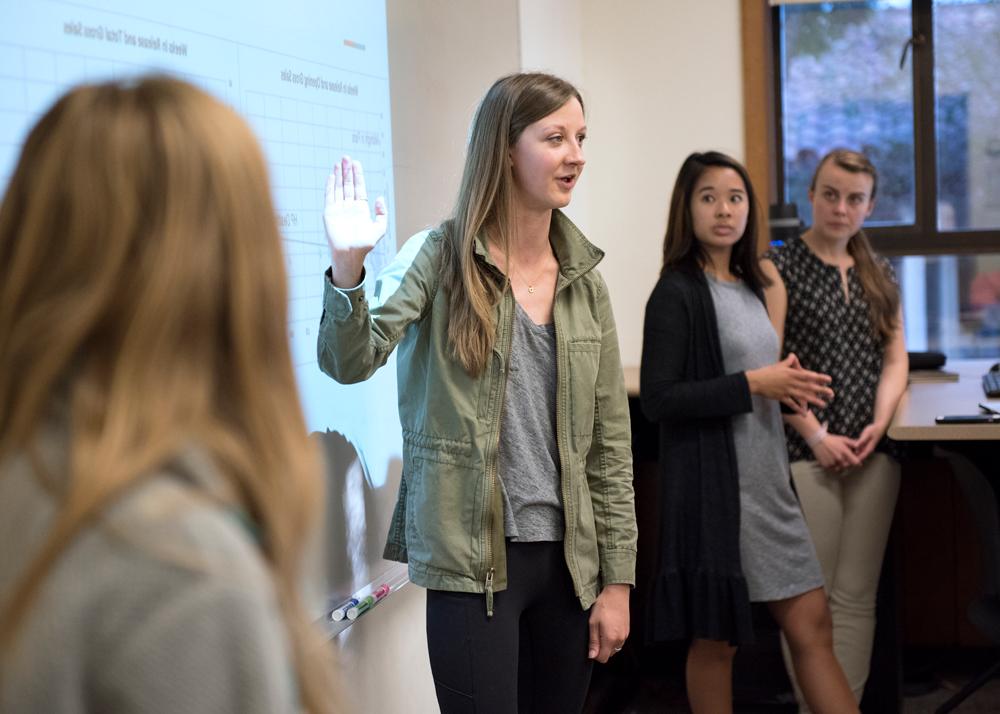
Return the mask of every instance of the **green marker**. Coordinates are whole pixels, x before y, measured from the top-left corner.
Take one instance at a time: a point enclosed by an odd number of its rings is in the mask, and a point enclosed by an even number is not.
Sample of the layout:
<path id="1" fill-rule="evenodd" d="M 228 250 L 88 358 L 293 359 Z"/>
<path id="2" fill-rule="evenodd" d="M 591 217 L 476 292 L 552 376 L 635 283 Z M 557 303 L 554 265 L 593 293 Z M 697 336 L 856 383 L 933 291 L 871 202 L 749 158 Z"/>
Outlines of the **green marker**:
<path id="1" fill-rule="evenodd" d="M 349 608 L 346 612 L 347 619 L 352 621 L 358 618 L 362 614 L 372 608 L 375 604 L 389 593 L 390 589 L 388 585 L 383 584 L 370 595 L 361 600 L 357 605 Z"/>

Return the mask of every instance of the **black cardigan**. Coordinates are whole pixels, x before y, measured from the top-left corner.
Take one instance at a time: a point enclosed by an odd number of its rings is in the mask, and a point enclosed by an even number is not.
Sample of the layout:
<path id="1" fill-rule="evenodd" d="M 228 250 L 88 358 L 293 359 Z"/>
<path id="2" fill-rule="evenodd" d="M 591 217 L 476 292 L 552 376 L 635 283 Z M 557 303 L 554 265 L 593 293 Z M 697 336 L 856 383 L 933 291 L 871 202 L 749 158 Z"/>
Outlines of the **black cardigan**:
<path id="1" fill-rule="evenodd" d="M 646 615 L 648 640 L 655 641 L 695 638 L 726 640 L 735 645 L 753 642 L 749 595 L 741 567 L 739 544 L 740 510 L 738 471 L 730 417 L 752 411 L 753 405 L 745 373 L 725 374 L 714 305 L 704 272 L 667 271 L 660 279 L 646 306 L 640 385 L 642 409 L 649 420 L 659 423 L 660 506 L 659 553 Z"/>

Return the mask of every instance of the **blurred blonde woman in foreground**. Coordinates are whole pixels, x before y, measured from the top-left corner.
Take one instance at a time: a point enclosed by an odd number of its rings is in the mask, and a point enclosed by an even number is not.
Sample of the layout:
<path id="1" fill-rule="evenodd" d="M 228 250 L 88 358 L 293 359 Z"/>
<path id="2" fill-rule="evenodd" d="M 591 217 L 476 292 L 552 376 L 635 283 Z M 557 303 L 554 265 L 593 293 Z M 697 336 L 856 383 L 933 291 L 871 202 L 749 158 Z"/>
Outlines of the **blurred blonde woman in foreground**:
<path id="1" fill-rule="evenodd" d="M 325 712 L 337 708 L 329 647 L 309 623 L 297 590 L 301 551 L 321 500 L 319 475 L 296 393 L 287 339 L 285 273 L 264 160 L 248 127 L 226 106 L 184 82 L 155 78 L 74 88 L 43 117 L 29 136 L 0 209 L 0 711 Z"/>

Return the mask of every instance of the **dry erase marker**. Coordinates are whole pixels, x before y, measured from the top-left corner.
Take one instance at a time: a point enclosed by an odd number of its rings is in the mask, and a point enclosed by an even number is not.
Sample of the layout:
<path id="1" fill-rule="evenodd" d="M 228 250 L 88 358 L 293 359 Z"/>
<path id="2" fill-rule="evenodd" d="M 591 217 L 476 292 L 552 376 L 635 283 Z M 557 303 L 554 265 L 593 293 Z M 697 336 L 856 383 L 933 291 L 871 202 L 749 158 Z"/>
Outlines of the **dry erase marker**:
<path id="1" fill-rule="evenodd" d="M 330 619 L 334 621 L 340 621 L 344 619 L 349 608 L 356 606 L 360 601 L 356 598 L 352 597 L 330 613 Z"/>
<path id="2" fill-rule="evenodd" d="M 363 599 L 357 604 L 347 609 L 346 614 L 347 619 L 352 621 L 354 620 L 373 606 L 377 601 L 374 595 L 369 595 Z"/>
<path id="3" fill-rule="evenodd" d="M 361 600 L 358 604 L 347 609 L 346 616 L 349 620 L 354 620 L 362 614 L 373 607 L 379 601 L 389 594 L 391 588 L 386 584 L 382 584 L 370 595 Z"/>

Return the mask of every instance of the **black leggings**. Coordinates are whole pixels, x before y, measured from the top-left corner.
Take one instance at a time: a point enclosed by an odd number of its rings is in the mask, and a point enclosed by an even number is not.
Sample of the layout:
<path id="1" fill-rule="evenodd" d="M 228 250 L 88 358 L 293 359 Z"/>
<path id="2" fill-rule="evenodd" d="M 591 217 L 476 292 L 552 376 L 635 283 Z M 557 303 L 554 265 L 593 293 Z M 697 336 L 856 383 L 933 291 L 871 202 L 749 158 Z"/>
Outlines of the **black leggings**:
<path id="1" fill-rule="evenodd" d="M 507 543 L 508 588 L 495 594 L 493 618 L 486 618 L 485 595 L 431 590 L 427 592 L 427 634 L 430 662 L 441 714 L 579 713 L 584 705 L 593 663 L 588 657 L 589 612 L 579 606 L 564 559 L 562 542 Z"/>

